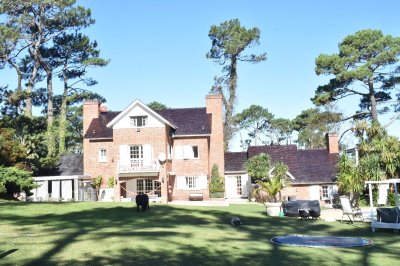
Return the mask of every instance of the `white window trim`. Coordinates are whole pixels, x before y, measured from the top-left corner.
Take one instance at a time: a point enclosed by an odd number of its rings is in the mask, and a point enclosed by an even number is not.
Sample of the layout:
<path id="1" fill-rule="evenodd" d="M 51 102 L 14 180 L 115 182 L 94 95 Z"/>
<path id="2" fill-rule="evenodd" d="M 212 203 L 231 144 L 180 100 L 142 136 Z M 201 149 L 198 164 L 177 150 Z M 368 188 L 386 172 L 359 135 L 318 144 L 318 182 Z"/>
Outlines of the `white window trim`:
<path id="1" fill-rule="evenodd" d="M 196 175 L 193 175 L 189 176 L 178 176 L 177 185 L 177 189 L 180 190 L 185 190 L 189 191 L 198 190 L 208 189 L 208 180 L 206 175 L 202 175 L 194 176 Z M 189 188 L 188 178 L 195 178 L 195 184 L 196 186 L 192 188 Z"/>
<path id="2" fill-rule="evenodd" d="M 198 188 L 199 177 L 197 176 L 187 176 L 185 177 L 186 181 L 186 189 L 189 190 L 197 190 Z M 194 183 L 195 186 L 194 187 L 190 187 L 189 185 L 190 183 L 190 179 L 194 180 L 191 182 Z"/>
<path id="3" fill-rule="evenodd" d="M 324 200 L 329 200 L 332 198 L 332 194 L 331 196 L 333 190 L 332 185 L 321 185 L 321 199 Z M 328 188 L 327 189 L 326 192 L 327 190 L 327 197 L 324 197 L 324 187 Z"/>
<path id="4" fill-rule="evenodd" d="M 130 116 L 130 126 L 133 128 L 143 128 L 148 126 L 148 116 L 142 115 L 144 116 Z M 145 120 L 144 125 L 140 126 L 137 126 L 137 123 L 138 119 L 142 119 L 142 125 L 143 123 L 143 119 Z"/>
<path id="5" fill-rule="evenodd" d="M 181 146 L 175 146 L 176 150 L 175 157 L 175 159 L 192 160 L 198 160 L 200 159 L 200 155 L 199 146 L 197 145 L 183 145 Z M 194 147 L 197 147 L 197 157 L 194 157 Z"/>
<path id="6" fill-rule="evenodd" d="M 103 163 L 107 162 L 107 150 L 104 148 L 100 148 L 98 153 L 99 155 L 99 162 Z M 103 157 L 102 151 L 104 151 L 104 155 Z"/>

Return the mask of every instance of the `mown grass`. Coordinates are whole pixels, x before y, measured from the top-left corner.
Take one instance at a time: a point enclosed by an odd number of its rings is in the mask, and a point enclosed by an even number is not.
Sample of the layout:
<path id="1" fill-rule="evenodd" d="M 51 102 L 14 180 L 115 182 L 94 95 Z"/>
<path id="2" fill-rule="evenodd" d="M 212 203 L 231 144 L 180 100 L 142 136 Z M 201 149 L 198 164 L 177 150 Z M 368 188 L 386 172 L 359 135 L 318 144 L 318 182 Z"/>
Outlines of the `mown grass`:
<path id="1" fill-rule="evenodd" d="M 342 224 L 338 222 L 330 223 L 322 221 L 298 221 L 292 218 L 278 217 L 266 217 L 263 206 L 250 204 L 225 207 L 196 207 L 164 205 L 152 205 L 149 212 L 137 212 L 132 203 L 32 203 L 0 202 L 0 265 L 397 265 L 400 258 L 400 235 L 389 230 L 381 230 L 372 234 L 368 223 Z M 358 248 L 312 248 L 274 245 L 269 240 L 274 236 L 287 234 L 329 235 L 338 236 L 355 236 L 369 238 L 375 243 L 371 246 Z M 233 215 L 241 218 L 243 225 L 238 227 L 231 226 L 229 222 Z"/>

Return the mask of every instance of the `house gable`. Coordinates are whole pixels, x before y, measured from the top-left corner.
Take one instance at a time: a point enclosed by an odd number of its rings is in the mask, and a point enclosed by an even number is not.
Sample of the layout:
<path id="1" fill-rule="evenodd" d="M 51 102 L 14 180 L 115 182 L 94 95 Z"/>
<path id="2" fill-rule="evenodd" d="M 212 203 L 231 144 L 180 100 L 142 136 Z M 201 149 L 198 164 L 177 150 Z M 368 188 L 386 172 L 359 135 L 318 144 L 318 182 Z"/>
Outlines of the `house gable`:
<path id="1" fill-rule="evenodd" d="M 167 120 L 155 112 L 150 108 L 138 100 L 136 100 L 123 110 L 123 111 L 107 124 L 107 127 L 115 129 L 130 128 L 135 127 L 131 125 L 131 117 L 147 117 L 147 119 L 145 127 L 151 127 L 158 128 L 165 127 L 165 125 L 169 125 L 170 127 L 175 128 L 175 126 Z"/>

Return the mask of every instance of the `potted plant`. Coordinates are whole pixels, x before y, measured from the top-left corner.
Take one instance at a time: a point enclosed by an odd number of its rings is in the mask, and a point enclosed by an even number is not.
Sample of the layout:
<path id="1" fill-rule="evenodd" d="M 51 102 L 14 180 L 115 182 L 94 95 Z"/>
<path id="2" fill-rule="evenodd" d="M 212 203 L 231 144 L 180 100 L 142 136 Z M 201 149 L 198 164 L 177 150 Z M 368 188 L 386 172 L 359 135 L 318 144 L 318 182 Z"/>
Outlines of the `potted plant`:
<path id="1" fill-rule="evenodd" d="M 220 176 L 218 167 L 215 163 L 212 168 L 210 184 L 209 185 L 210 198 L 224 198 L 224 190 L 225 192 L 224 185 L 224 178 Z"/>
<path id="2" fill-rule="evenodd" d="M 286 174 L 289 168 L 282 162 L 278 162 L 274 165 L 271 165 L 270 157 L 266 153 L 262 153 L 253 157 L 246 162 L 246 169 L 249 174 L 257 186 L 254 190 L 252 194 L 256 201 L 266 204 L 267 214 L 271 216 L 278 216 L 280 212 L 281 202 L 280 203 L 281 195 L 281 190 L 289 184 L 286 178 Z"/>

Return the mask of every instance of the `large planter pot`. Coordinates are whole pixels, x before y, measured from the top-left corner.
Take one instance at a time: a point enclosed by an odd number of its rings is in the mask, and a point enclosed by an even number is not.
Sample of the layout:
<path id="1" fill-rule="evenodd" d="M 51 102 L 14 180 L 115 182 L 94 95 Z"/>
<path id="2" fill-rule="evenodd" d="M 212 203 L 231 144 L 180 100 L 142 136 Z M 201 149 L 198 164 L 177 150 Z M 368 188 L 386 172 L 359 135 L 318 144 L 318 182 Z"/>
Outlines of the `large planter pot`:
<path id="1" fill-rule="evenodd" d="M 266 203 L 265 204 L 268 217 L 269 216 L 279 216 L 281 208 L 281 202 L 268 202 Z"/>
<path id="2" fill-rule="evenodd" d="M 209 193 L 210 197 L 211 198 L 224 198 L 224 192 L 211 192 Z"/>

